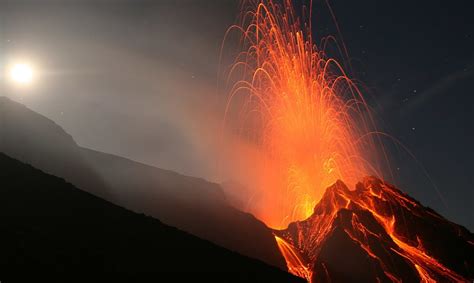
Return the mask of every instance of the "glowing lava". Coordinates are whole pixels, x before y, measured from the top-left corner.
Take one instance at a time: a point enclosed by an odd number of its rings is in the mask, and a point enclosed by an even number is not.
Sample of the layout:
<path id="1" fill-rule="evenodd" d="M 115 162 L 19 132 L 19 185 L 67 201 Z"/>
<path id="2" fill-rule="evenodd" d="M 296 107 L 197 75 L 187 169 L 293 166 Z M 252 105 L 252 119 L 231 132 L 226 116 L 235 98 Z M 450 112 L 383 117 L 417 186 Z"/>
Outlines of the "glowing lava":
<path id="1" fill-rule="evenodd" d="M 332 255 L 340 253 L 342 258 L 350 258 L 347 265 L 358 266 L 360 270 L 365 265 L 367 271 L 357 279 L 361 282 L 375 281 L 390 282 L 470 282 L 465 276 L 469 276 L 474 263 L 470 255 L 474 250 L 472 243 L 473 235 L 464 228 L 452 223 L 430 210 L 392 186 L 372 177 L 365 177 L 363 183 L 358 184 L 355 190 L 350 190 L 340 181 L 329 187 L 321 200 L 315 208 L 312 216 L 305 220 L 293 223 L 286 230 L 276 231 L 278 242 L 285 241 L 284 250 L 279 242 L 280 249 L 286 260 L 290 272 L 303 278 L 301 270 L 308 272 L 311 276 L 311 282 L 320 282 L 341 281 L 336 270 L 347 270 L 341 259 Z M 355 279 L 357 274 L 347 274 Z"/>
<path id="2" fill-rule="evenodd" d="M 229 116 L 233 105 L 239 104 L 238 120 L 243 121 L 240 130 L 258 149 L 262 157 L 262 165 L 255 165 L 260 177 L 255 182 L 260 198 L 250 205 L 251 211 L 268 225 L 275 228 L 285 228 L 290 222 L 307 218 L 323 194 L 325 189 L 339 179 L 353 185 L 362 177 L 370 174 L 380 176 L 380 171 L 371 164 L 379 147 L 371 134 L 375 129 L 366 102 L 354 82 L 348 78 L 341 65 L 333 59 L 327 58 L 324 49 L 319 49 L 312 41 L 310 24 L 301 22 L 296 15 L 290 0 L 284 0 L 281 5 L 268 1 L 248 4 L 252 9 L 244 14 L 241 25 L 231 27 L 229 31 L 238 29 L 243 35 L 242 44 L 245 51 L 239 54 L 229 74 L 229 80 L 236 81 L 231 90 L 226 111 L 226 120 Z"/>
<path id="3" fill-rule="evenodd" d="M 312 272 L 307 264 L 302 260 L 302 256 L 298 254 L 298 253 L 293 246 L 289 244 L 286 240 L 275 235 L 276 242 L 281 252 L 284 257 L 287 264 L 288 270 L 291 273 L 295 275 L 306 279 L 310 281 L 312 276 Z"/>

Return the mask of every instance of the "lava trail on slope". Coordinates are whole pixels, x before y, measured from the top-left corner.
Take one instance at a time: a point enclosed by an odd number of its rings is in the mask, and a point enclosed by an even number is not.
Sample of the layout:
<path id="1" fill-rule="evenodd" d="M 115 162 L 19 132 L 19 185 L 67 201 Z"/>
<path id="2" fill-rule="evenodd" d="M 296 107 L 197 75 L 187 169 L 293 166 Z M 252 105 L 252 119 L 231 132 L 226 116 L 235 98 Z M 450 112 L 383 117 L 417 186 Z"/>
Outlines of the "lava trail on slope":
<path id="1" fill-rule="evenodd" d="M 447 220 L 431 209 L 422 205 L 393 186 L 373 177 L 366 177 L 363 181 L 357 184 L 355 190 L 351 190 L 340 180 L 327 189 L 320 202 L 315 206 L 313 214 L 305 220 L 291 223 L 286 230 L 274 230 L 280 248 L 286 259 L 289 271 L 298 276 L 305 277 L 312 282 L 470 282 L 474 277 L 474 235 L 465 228 Z"/>

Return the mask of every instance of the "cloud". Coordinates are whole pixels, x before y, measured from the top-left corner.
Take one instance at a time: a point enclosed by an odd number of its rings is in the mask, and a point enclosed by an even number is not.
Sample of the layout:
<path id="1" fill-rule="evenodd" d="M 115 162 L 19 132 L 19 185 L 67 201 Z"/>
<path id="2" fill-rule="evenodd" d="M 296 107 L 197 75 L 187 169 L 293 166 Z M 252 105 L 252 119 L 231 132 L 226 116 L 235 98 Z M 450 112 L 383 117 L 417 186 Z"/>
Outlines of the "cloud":
<path id="1" fill-rule="evenodd" d="M 425 104 L 430 100 L 436 97 L 436 96 L 443 95 L 458 82 L 469 78 L 474 77 L 474 72 L 472 66 L 464 68 L 448 75 L 444 77 L 439 80 L 426 90 L 417 95 L 413 98 L 411 98 L 407 104 L 401 109 L 401 115 L 409 115 L 424 104 Z"/>

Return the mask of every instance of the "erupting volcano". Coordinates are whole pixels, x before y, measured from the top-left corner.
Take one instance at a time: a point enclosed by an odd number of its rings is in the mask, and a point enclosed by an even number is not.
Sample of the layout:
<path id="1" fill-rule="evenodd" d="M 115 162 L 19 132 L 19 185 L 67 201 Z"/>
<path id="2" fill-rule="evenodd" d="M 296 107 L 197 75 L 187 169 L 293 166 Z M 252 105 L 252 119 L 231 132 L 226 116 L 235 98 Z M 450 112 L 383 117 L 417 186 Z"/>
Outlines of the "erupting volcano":
<path id="1" fill-rule="evenodd" d="M 228 31 L 238 30 L 242 35 L 242 50 L 229 72 L 229 81 L 233 82 L 226 110 L 226 122 L 233 115 L 238 118 L 240 135 L 257 148 L 263 162 L 255 166 L 259 176 L 255 183 L 255 189 L 260 197 L 255 201 L 250 200 L 249 210 L 274 229 L 277 242 L 290 272 L 314 282 L 405 282 L 466 281 L 473 276 L 474 237 L 467 229 L 450 222 L 390 185 L 380 180 L 389 166 L 388 158 L 369 107 L 355 82 L 349 78 L 342 65 L 327 55 L 326 46 L 336 41 L 334 37 L 326 37 L 319 46 L 314 45 L 311 26 L 311 1 L 305 21 L 298 17 L 290 0 L 284 0 L 279 3 L 269 1 L 245 2 L 251 9 L 244 8 L 241 24 L 233 26 Z M 350 191 L 345 184 L 356 189 Z M 346 56 L 345 47 L 340 52 Z"/>
<path id="2" fill-rule="evenodd" d="M 259 150 L 263 160 L 256 186 L 262 196 L 258 202 L 251 205 L 253 212 L 271 226 L 278 228 L 286 227 L 290 222 L 308 217 L 328 186 L 340 179 L 353 185 L 363 176 L 370 175 L 382 176 L 379 165 L 373 161 L 381 152 L 370 110 L 355 83 L 347 76 L 342 67 L 337 61 L 326 56 L 324 47 L 335 38 L 326 38 L 321 50 L 312 42 L 311 25 L 302 23 L 297 17 L 289 0 L 285 0 L 281 6 L 270 1 L 254 4 L 255 10 L 244 13 L 241 26 L 232 26 L 229 31 L 236 29 L 243 34 L 242 44 L 245 51 L 238 55 L 229 75 L 229 79 L 237 79 L 231 90 L 226 111 L 226 119 L 233 104 L 239 104 L 238 119 L 241 123 L 239 129 Z"/>

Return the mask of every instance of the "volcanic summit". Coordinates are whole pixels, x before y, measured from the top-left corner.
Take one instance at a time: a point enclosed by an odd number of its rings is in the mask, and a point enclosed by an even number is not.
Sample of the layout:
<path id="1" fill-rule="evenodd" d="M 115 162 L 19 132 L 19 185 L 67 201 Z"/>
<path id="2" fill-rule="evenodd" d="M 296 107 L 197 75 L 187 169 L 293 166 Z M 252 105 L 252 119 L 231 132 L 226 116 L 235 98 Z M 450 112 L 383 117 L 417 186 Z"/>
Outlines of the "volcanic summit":
<path id="1" fill-rule="evenodd" d="M 312 282 L 470 282 L 474 276 L 474 235 L 465 228 L 447 220 L 428 207 L 424 206 L 392 185 L 374 177 L 366 177 L 363 181 L 357 184 L 355 190 L 351 190 L 340 180 L 327 189 L 320 202 L 315 206 L 313 214 L 305 220 L 291 223 L 287 229 L 275 232 L 280 248 L 285 256 L 290 272 L 306 278 Z"/>

